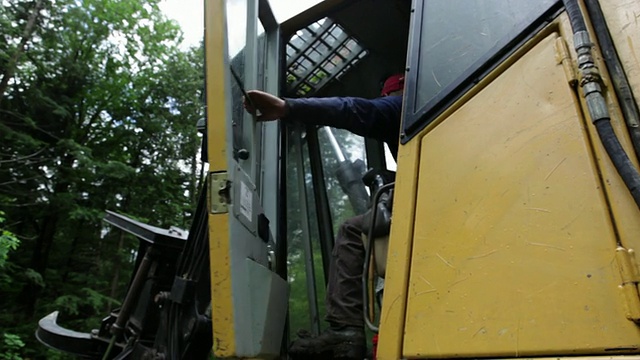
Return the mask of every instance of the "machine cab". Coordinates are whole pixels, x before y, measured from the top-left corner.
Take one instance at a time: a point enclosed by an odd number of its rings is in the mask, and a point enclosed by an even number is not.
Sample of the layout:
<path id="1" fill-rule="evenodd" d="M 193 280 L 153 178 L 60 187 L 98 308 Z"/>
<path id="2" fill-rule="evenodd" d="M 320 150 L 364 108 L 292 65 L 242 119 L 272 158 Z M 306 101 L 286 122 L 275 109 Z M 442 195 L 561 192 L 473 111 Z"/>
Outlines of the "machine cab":
<path id="1" fill-rule="evenodd" d="M 212 283 L 212 312 L 216 354 L 220 356 L 266 357 L 280 353 L 281 342 L 293 339 L 297 330 L 307 329 L 316 334 L 324 328 L 324 296 L 335 236 L 338 226 L 349 217 L 368 211 L 372 194 L 361 179 L 368 169 L 395 170 L 395 160 L 383 143 L 351 134 L 345 130 L 326 127 L 306 126 L 302 123 L 259 122 L 243 109 L 243 93 L 254 88 L 285 97 L 334 96 L 379 97 L 386 76 L 404 72 L 411 6 L 410 1 L 325 1 L 280 25 L 276 23 L 267 1 L 246 1 L 236 2 L 207 1 L 207 64 L 208 134 L 212 211 L 209 215 Z M 367 22 L 361 19 L 362 14 L 367 14 Z M 226 13 L 226 27 L 222 16 Z"/>
<path id="2" fill-rule="evenodd" d="M 217 356 L 275 356 L 282 333 L 285 339 L 300 328 L 322 331 L 322 300 L 337 226 L 348 217 L 366 210 L 367 189 L 351 190 L 342 175 L 363 173 L 370 168 L 396 170 L 393 216 L 380 321 L 379 358 L 498 357 L 625 354 L 639 352 L 637 269 L 634 254 L 640 228 L 638 208 L 625 174 L 637 172 L 635 122 L 621 104 L 635 104 L 633 96 L 621 96 L 620 89 L 639 86 L 632 52 L 623 39 L 637 39 L 637 25 L 626 21 L 616 1 L 453 2 L 449 1 L 325 1 L 278 26 L 266 1 L 245 0 L 238 18 L 228 2 L 208 1 L 207 44 L 210 172 L 224 180 L 211 187 L 211 203 L 229 204 L 226 211 L 210 214 L 211 250 L 221 261 L 212 265 L 212 308 Z M 286 97 L 327 96 L 377 97 L 384 76 L 404 71 L 406 82 L 397 168 L 382 144 L 335 129 L 297 124 L 259 123 L 242 109 L 242 89 L 260 89 Z M 599 131 L 608 120 L 627 164 L 619 166 Z M 599 51 L 610 29 L 608 51 L 617 48 L 626 70 L 610 77 L 615 64 Z M 584 94 L 603 96 L 595 110 Z M 576 17 L 588 25 L 576 29 Z M 592 53 L 585 64 L 587 47 Z M 285 332 L 285 309 L 289 316 Z"/>
<path id="3" fill-rule="evenodd" d="M 208 176 L 190 232 L 160 229 L 110 212 L 107 221 L 141 239 L 134 273 L 122 307 L 112 312 L 93 333 L 78 333 L 58 327 L 55 312 L 40 321 L 37 337 L 49 346 L 91 358 L 207 358 L 212 346 L 216 358 L 283 358 L 298 329 L 306 329 L 313 335 L 323 330 L 323 303 L 337 229 L 345 219 L 378 208 L 382 190 L 393 189 L 390 233 L 386 247 L 377 248 L 373 235 L 363 238 L 367 253 L 363 270 L 363 310 L 368 328 L 380 334 L 376 355 L 378 359 L 551 357 L 574 356 L 607 358 L 640 354 L 640 269 L 635 253 L 640 245 L 640 175 L 638 171 L 640 124 L 636 94 L 640 93 L 640 66 L 636 54 L 640 41 L 639 2 L 576 0 L 499 1 L 477 0 L 326 0 L 279 25 L 267 0 L 205 0 L 206 113 L 204 161 L 208 162 Z M 343 130 L 287 121 L 259 122 L 242 107 L 247 90 L 257 89 L 284 97 L 337 96 L 378 97 L 385 77 L 404 72 L 405 81 L 397 163 L 384 144 Z M 387 186 L 371 174 L 390 174 Z M 386 255 L 380 267 L 373 266 L 376 255 Z"/>

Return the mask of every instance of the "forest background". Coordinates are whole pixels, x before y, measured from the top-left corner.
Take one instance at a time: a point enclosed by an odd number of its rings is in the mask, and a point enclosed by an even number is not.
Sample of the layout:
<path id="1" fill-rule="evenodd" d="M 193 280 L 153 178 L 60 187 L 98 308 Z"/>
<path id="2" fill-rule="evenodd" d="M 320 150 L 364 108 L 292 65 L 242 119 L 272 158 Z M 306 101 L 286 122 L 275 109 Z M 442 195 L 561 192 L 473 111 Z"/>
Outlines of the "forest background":
<path id="1" fill-rule="evenodd" d="M 108 209 L 159 227 L 175 226 L 188 229 L 203 176 L 198 157 L 201 141 L 195 123 L 204 116 L 204 54 L 201 46 L 180 47 L 182 33 L 178 24 L 164 15 L 156 0 L 2 0 L 0 14 L 0 93 L 0 295 L 0 359 L 41 358 L 66 358 L 63 354 L 48 350 L 34 339 L 38 319 L 58 309 L 62 325 L 85 332 L 97 327 L 101 319 L 120 304 L 129 281 L 138 240 L 108 226 L 101 220 Z"/>
<path id="2" fill-rule="evenodd" d="M 84 332 L 98 328 L 101 320 L 121 303 L 130 280 L 139 240 L 103 223 L 104 211 L 111 210 L 161 228 L 173 226 L 189 229 L 204 176 L 203 164 L 199 160 L 202 139 L 196 128 L 197 120 L 204 118 L 204 50 L 201 44 L 184 46 L 180 25 L 162 12 L 159 0 L 0 0 L 0 84 L 0 310 L 0 359 L 71 359 L 68 355 L 45 348 L 34 336 L 38 320 L 54 311 L 60 311 L 59 322 L 64 327 Z M 310 325 L 302 246 L 301 221 L 307 217 L 297 206 L 289 206 L 289 249 L 290 315 L 292 332 Z M 339 204 L 348 201 L 335 180 L 330 180 L 327 191 Z M 288 203 L 297 204 L 302 194 L 293 181 L 288 192 Z M 324 295 L 322 270 L 317 269 L 318 303 Z M 340 211 L 335 216 L 335 225 L 352 213 Z M 313 261 L 320 267 L 321 260 L 317 252 Z M 351 141 L 348 134 L 340 134 L 345 142 Z M 338 164 L 326 156 L 332 168 Z M 298 170 L 292 167 L 292 175 L 295 179 Z"/>

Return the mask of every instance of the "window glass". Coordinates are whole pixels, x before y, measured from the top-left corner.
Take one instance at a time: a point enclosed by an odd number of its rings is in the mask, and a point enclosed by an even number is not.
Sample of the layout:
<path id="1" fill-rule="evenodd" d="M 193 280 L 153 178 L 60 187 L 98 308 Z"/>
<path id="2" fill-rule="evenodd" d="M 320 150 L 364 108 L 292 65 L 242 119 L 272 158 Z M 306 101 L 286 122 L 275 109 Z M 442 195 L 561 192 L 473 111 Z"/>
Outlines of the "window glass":
<path id="1" fill-rule="evenodd" d="M 338 79 L 369 53 L 339 25 L 328 18 L 324 18 L 296 32 L 291 38 L 286 46 L 287 60 L 287 93 L 291 96 L 311 96 L 317 91 L 333 79 Z"/>
<path id="2" fill-rule="evenodd" d="M 393 171 L 395 172 L 397 168 L 397 165 L 396 160 L 390 150 L 388 145 L 385 142 L 384 147 L 385 161 L 387 170 Z"/>
<path id="3" fill-rule="evenodd" d="M 459 78 L 468 70 L 479 67 L 478 61 L 487 53 L 495 53 L 509 41 L 514 38 L 530 23 L 557 1 L 553 0 L 523 1 L 488 0 L 432 0 L 423 2 L 423 22 L 421 26 L 418 67 L 418 77 L 414 113 L 421 108 Z"/>
<path id="4" fill-rule="evenodd" d="M 320 240 L 320 236 L 318 218 L 316 205 L 311 177 L 312 177 L 310 163 L 309 150 L 306 140 L 303 144 L 303 152 L 305 155 L 303 164 L 307 199 L 308 209 L 308 216 L 310 227 L 311 246 L 313 253 L 313 261 L 318 308 L 318 315 L 321 331 L 325 329 L 328 325 L 324 320 L 326 313 L 325 301 L 326 287 L 325 285 L 326 281 L 323 269 L 323 263 Z"/>
<path id="5" fill-rule="evenodd" d="M 265 33 L 265 30 L 261 20 L 258 21 L 257 35 L 259 36 Z"/>
<path id="6" fill-rule="evenodd" d="M 299 153 L 295 146 L 290 147 L 287 156 L 287 202 L 288 280 L 290 287 L 289 305 L 290 325 L 290 335 L 292 339 L 296 337 L 296 332 L 301 329 L 312 329 L 312 324 L 310 316 L 310 300 L 308 296 L 308 285 L 306 272 L 304 245 L 305 238 L 303 222 L 308 220 L 315 276 L 316 300 L 318 307 L 318 322 L 322 329 L 327 325 L 323 320 L 326 312 L 324 307 L 325 289 L 325 282 L 319 240 L 319 234 L 310 167 L 310 162 L 308 148 L 303 140 L 302 153 L 303 157 L 301 169 L 298 164 Z M 306 213 L 301 206 L 303 195 L 306 199 L 308 208 Z M 304 190 L 299 187 L 299 175 L 304 177 Z M 299 136 L 297 132 L 291 132 L 288 136 Z"/>
<path id="7" fill-rule="evenodd" d="M 258 70 L 257 89 L 264 90 L 264 84 L 266 68 L 267 44 L 265 30 L 260 20 L 257 23 L 257 60 Z"/>
<path id="8" fill-rule="evenodd" d="M 318 134 L 327 195 L 331 211 L 334 234 L 342 223 L 349 218 L 365 211 L 368 203 L 368 194 L 361 179 L 367 169 L 364 138 L 353 134 L 346 130 L 324 127 L 319 129 Z M 344 182 L 350 178 L 355 180 L 355 187 L 351 186 Z M 348 172 L 352 172 L 353 177 L 348 176 Z M 350 188 L 350 195 L 345 189 Z"/>
<path id="9" fill-rule="evenodd" d="M 245 114 L 243 103 L 243 94 L 240 85 L 245 83 L 245 52 L 247 30 L 247 0 L 234 0 L 226 2 L 227 24 L 228 47 L 230 67 L 233 74 L 231 77 L 231 91 L 232 111 L 231 116 L 233 123 L 233 138 L 232 143 L 234 153 L 242 149 L 251 150 L 248 143 L 243 139 L 243 121 Z M 242 162 L 243 168 L 249 174 L 250 170 L 245 168 L 249 162 Z"/>
<path id="10" fill-rule="evenodd" d="M 230 59 L 234 59 L 238 53 L 246 46 L 247 30 L 247 0 L 230 0 L 226 2 L 227 35 L 228 43 L 228 51 Z"/>

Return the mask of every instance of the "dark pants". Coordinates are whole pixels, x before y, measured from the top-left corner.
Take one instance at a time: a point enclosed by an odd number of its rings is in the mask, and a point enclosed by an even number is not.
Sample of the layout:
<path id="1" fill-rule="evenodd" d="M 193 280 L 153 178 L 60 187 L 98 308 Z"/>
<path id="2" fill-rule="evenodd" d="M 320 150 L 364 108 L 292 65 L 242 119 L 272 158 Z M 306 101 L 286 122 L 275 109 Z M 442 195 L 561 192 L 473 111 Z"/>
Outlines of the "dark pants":
<path id="1" fill-rule="evenodd" d="M 326 320 L 334 325 L 344 325 L 362 327 L 364 323 L 363 316 L 362 276 L 365 257 L 365 249 L 361 238 L 363 223 L 363 215 L 359 215 L 345 221 L 339 228 L 332 254 L 333 260 L 330 270 L 325 303 L 326 307 Z"/>

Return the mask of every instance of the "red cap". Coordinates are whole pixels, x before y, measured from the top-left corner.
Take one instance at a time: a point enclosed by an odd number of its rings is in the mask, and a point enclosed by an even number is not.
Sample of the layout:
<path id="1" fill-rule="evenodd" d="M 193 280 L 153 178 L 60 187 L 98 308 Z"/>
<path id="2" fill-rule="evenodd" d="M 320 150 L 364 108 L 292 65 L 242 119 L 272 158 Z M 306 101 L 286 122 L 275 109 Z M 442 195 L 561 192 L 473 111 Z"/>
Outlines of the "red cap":
<path id="1" fill-rule="evenodd" d="M 400 90 L 403 90 L 404 86 L 404 78 L 405 80 L 404 74 L 397 74 L 390 76 L 385 82 L 381 94 L 382 96 L 386 96 L 393 92 Z"/>

